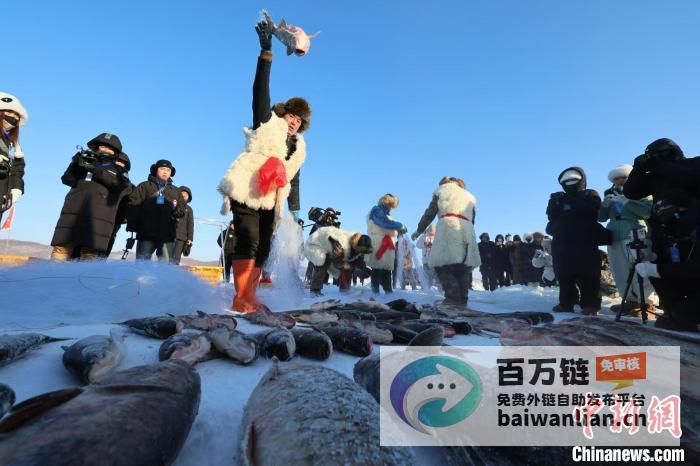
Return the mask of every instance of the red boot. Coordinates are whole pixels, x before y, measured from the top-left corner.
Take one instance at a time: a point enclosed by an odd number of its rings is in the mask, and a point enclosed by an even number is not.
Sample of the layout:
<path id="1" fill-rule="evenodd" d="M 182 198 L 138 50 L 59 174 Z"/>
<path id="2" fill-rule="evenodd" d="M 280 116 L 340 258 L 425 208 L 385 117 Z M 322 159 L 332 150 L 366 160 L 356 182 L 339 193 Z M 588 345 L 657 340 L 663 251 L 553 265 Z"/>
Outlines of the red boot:
<path id="1" fill-rule="evenodd" d="M 249 313 L 256 312 L 262 309 L 261 303 L 257 299 L 255 295 L 255 290 L 260 274 L 260 269 L 255 267 L 255 259 L 241 259 L 232 261 L 232 265 L 234 277 L 234 284 L 236 292 L 232 305 L 232 310 L 239 312 Z M 257 280 L 256 277 L 256 269 L 257 271 Z"/>

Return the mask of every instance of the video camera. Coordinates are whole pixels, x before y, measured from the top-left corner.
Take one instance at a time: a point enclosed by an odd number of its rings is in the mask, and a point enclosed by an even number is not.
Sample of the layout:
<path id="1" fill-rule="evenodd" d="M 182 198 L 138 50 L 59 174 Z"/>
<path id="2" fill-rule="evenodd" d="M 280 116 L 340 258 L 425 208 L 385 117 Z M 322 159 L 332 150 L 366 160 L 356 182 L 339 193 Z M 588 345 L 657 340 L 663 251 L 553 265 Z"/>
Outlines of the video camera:
<path id="1" fill-rule="evenodd" d="M 76 146 L 78 152 L 75 157 L 76 161 L 79 166 L 88 170 L 94 168 L 95 164 L 102 161 L 109 160 L 113 160 L 117 158 L 108 154 L 100 153 L 96 152 L 89 149 L 85 149 L 81 146 Z"/>
<path id="2" fill-rule="evenodd" d="M 341 222 L 337 219 L 341 214 L 341 212 L 329 207 L 325 209 L 313 207 L 309 210 L 308 217 L 318 228 L 323 227 L 333 227 L 340 228 Z"/>

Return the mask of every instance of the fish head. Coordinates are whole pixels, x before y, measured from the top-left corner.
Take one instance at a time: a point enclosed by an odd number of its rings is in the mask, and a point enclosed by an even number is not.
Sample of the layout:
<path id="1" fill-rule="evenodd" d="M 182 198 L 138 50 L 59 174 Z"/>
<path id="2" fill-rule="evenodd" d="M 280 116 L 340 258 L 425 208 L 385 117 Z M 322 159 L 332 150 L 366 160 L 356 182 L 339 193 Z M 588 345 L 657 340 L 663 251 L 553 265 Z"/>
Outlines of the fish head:
<path id="1" fill-rule="evenodd" d="M 295 50 L 294 51 L 295 55 L 300 56 L 305 55 L 308 51 L 311 45 L 311 39 L 317 36 L 318 32 L 310 36 L 306 34 L 302 28 L 295 26 L 290 26 L 294 35 Z"/>

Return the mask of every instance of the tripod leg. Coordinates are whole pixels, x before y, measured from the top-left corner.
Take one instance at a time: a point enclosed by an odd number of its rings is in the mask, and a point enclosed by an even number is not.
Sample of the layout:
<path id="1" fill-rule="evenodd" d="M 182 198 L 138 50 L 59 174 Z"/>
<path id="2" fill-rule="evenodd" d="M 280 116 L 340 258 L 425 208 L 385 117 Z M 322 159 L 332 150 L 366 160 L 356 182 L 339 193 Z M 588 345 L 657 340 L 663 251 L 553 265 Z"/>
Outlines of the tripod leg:
<path id="1" fill-rule="evenodd" d="M 644 286 L 644 280 L 642 276 L 638 275 L 638 279 L 640 298 L 642 317 L 642 321 L 645 325 L 648 319 L 647 313 L 648 308 L 645 297 Z"/>
<path id="2" fill-rule="evenodd" d="M 628 275 L 626 286 L 623 296 L 620 309 L 617 314 L 615 321 L 619 321 L 624 311 L 625 306 L 631 287 L 634 277 L 635 272 L 635 268 L 636 262 L 632 267 Z"/>

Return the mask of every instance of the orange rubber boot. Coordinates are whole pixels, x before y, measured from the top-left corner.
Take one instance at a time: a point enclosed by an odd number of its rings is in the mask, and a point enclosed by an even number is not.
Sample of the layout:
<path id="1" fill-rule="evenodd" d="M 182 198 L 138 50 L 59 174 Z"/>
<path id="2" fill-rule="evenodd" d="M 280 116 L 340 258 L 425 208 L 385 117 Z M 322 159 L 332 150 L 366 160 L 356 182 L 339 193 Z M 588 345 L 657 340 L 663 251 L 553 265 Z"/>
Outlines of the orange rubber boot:
<path id="1" fill-rule="evenodd" d="M 234 277 L 234 285 L 236 290 L 236 294 L 233 300 L 232 306 L 232 310 L 239 312 L 250 313 L 260 311 L 260 304 L 255 297 L 254 291 L 251 292 L 253 284 L 255 280 L 254 276 L 255 272 L 255 261 L 251 259 L 232 260 L 232 265 Z"/>

